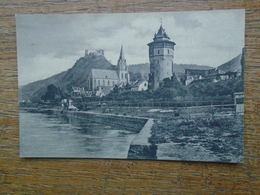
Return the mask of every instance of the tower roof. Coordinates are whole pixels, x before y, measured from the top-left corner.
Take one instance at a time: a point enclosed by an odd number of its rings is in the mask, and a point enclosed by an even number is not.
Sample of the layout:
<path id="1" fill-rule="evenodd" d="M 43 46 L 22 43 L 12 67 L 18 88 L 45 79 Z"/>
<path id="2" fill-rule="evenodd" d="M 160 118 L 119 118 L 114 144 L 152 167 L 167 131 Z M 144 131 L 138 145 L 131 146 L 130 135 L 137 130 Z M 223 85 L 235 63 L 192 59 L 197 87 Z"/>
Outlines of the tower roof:
<path id="1" fill-rule="evenodd" d="M 165 31 L 165 30 L 162 26 L 161 24 L 160 27 L 157 33 L 156 32 L 153 39 L 156 40 L 170 40 L 170 39 L 166 32 Z"/>

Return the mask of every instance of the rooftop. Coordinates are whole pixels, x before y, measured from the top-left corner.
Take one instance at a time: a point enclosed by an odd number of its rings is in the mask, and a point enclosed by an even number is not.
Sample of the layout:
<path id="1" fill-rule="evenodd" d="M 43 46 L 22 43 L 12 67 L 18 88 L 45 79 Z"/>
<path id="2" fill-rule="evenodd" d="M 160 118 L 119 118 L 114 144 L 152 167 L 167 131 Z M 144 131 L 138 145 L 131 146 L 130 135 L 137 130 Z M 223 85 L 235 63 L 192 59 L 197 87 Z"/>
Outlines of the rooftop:
<path id="1" fill-rule="evenodd" d="M 91 74 L 92 72 L 92 77 L 96 78 L 97 79 L 109 79 L 118 80 L 118 76 L 116 71 L 115 70 L 103 69 L 92 69 Z"/>
<path id="2" fill-rule="evenodd" d="M 157 33 L 156 32 L 153 39 L 154 41 L 159 40 L 170 40 L 170 38 L 167 34 L 165 30 L 162 26 L 163 25 L 161 25 Z"/>

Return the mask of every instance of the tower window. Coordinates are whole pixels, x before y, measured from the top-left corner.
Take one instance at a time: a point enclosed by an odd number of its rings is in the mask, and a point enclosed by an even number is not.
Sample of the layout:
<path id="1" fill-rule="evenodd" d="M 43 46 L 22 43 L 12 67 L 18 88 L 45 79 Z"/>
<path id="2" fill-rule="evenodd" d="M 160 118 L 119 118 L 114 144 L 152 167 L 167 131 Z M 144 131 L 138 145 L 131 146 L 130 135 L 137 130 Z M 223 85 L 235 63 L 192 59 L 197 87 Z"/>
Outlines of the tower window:
<path id="1" fill-rule="evenodd" d="M 126 72 L 125 77 L 127 80 L 128 78 L 128 74 Z"/>
<path id="2" fill-rule="evenodd" d="M 100 86 L 100 80 L 98 80 L 98 86 Z"/>
<path id="3" fill-rule="evenodd" d="M 110 84 L 109 79 L 107 83 L 109 87 Z"/>
<path id="4" fill-rule="evenodd" d="M 170 50 L 168 48 L 168 54 L 170 54 Z"/>
<path id="5" fill-rule="evenodd" d="M 105 80 L 103 80 L 103 86 L 105 86 Z"/>
<path id="6" fill-rule="evenodd" d="M 158 54 L 160 54 L 160 50 L 158 50 Z"/>
<path id="7" fill-rule="evenodd" d="M 122 72 L 121 74 L 121 79 L 123 79 L 123 75 L 124 76 Z"/>

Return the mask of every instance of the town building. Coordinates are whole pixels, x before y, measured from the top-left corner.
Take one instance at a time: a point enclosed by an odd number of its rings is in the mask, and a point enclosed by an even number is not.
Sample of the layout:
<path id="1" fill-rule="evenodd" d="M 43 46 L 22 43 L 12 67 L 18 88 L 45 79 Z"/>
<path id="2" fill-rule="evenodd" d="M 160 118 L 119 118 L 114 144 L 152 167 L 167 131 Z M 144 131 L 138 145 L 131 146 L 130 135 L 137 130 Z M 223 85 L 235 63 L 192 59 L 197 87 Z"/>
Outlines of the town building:
<path id="1" fill-rule="evenodd" d="M 146 80 L 142 80 L 144 81 L 137 81 L 133 83 L 131 87 L 131 91 L 144 91 L 148 90 L 148 81 Z"/>
<path id="2" fill-rule="evenodd" d="M 154 37 L 152 42 L 148 43 L 149 49 L 150 70 L 149 79 L 149 89 L 150 89 L 154 90 L 158 88 L 163 79 L 172 77 L 174 71 L 173 68 L 174 50 L 175 42 L 172 41 L 166 33 L 164 28 L 161 25 L 157 33 L 155 33 Z"/>
<path id="3" fill-rule="evenodd" d="M 214 75 L 218 74 L 218 70 L 216 69 L 203 70 L 199 69 L 185 69 L 185 85 L 188 85 L 194 81 L 199 80 L 200 80 L 208 78 L 209 75 Z"/>
<path id="4" fill-rule="evenodd" d="M 221 80 L 225 80 L 234 79 L 238 76 L 238 73 L 229 71 L 227 72 L 222 72 L 218 69 L 217 68 L 213 68 L 211 69 L 206 70 L 196 69 L 185 69 L 185 79 L 184 81 L 185 85 L 188 85 L 192 83 L 193 82 L 203 81 L 212 82 L 217 82 Z"/>
<path id="5" fill-rule="evenodd" d="M 102 86 L 104 87 L 99 86 L 101 87 L 97 87 L 97 89 L 94 93 L 94 95 L 98 97 L 102 97 L 106 95 L 111 91 L 111 87 L 107 86 Z"/>
<path id="6" fill-rule="evenodd" d="M 93 92 L 91 91 L 84 90 L 86 89 L 83 87 L 72 87 L 71 96 L 71 97 L 75 98 L 80 97 L 89 97 L 93 96 Z"/>
<path id="7" fill-rule="evenodd" d="M 72 96 L 81 96 L 85 95 L 85 91 L 84 87 L 72 87 L 71 97 Z"/>
<path id="8" fill-rule="evenodd" d="M 235 110 L 236 114 L 239 114 L 244 115 L 244 92 L 235 92 L 234 95 L 234 100 Z"/>

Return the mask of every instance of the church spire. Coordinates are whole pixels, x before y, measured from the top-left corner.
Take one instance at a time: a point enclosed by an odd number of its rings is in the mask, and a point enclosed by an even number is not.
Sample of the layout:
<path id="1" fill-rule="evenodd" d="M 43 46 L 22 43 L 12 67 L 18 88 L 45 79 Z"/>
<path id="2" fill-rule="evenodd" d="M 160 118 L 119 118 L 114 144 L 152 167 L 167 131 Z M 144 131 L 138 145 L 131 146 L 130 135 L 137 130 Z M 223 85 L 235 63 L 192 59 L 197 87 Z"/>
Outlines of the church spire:
<path id="1" fill-rule="evenodd" d="M 126 60 L 124 55 L 123 46 L 121 45 L 120 53 L 118 61 L 118 64 L 117 64 L 119 68 L 119 69 L 123 70 L 127 69 L 127 67 Z"/>
<path id="2" fill-rule="evenodd" d="M 121 45 L 120 53 L 117 65 L 117 69 L 118 73 L 119 81 L 125 84 L 129 82 L 129 76 L 128 69 L 125 57 L 124 55 L 123 46 Z"/>
<path id="3" fill-rule="evenodd" d="M 119 59 L 125 59 L 123 49 L 123 45 L 121 45 L 121 47 Z"/>

